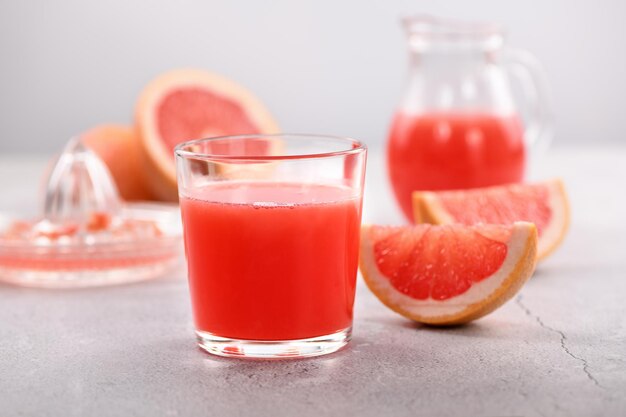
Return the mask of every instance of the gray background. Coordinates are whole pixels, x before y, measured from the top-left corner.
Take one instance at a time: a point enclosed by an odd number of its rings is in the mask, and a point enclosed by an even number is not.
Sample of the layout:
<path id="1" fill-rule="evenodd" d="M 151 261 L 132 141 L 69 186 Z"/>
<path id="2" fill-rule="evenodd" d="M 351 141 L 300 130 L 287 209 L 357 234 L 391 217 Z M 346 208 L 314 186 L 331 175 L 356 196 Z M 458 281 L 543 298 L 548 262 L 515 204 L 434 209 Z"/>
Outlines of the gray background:
<path id="1" fill-rule="evenodd" d="M 223 73 L 253 90 L 267 103 L 285 131 L 303 131 L 349 135 L 361 138 L 372 146 L 384 142 L 389 120 L 402 91 L 406 64 L 405 42 L 397 20 L 404 13 L 423 12 L 459 18 L 497 21 L 509 28 L 510 44 L 530 50 L 544 63 L 551 86 L 557 119 L 556 144 L 585 143 L 604 144 L 622 142 L 622 132 L 626 131 L 623 100 L 626 89 L 626 3 L 618 1 L 385 1 L 219 1 L 197 0 L 173 1 L 133 0 L 88 1 L 80 0 L 34 1 L 0 1 L 0 152 L 53 152 L 71 135 L 103 122 L 131 123 L 135 98 L 143 86 L 161 71 L 182 66 L 197 66 Z"/>

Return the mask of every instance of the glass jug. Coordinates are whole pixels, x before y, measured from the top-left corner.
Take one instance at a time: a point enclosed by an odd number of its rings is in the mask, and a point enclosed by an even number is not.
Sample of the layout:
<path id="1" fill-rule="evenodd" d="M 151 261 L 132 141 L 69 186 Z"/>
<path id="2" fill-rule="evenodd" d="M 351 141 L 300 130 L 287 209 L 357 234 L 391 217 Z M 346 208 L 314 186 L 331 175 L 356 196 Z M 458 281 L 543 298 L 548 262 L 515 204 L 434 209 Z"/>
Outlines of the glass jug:
<path id="1" fill-rule="evenodd" d="M 547 99 L 545 78 L 536 59 L 526 52 L 505 47 L 503 31 L 495 25 L 457 22 L 420 16 L 403 19 L 408 38 L 410 58 L 408 84 L 402 101 L 394 116 L 387 144 L 387 162 L 390 179 L 396 197 L 406 217 L 412 219 L 411 193 L 416 190 L 438 190 L 474 188 L 521 181 L 524 176 L 528 148 L 538 149 L 536 145 L 547 145 L 551 136 L 551 110 Z"/>

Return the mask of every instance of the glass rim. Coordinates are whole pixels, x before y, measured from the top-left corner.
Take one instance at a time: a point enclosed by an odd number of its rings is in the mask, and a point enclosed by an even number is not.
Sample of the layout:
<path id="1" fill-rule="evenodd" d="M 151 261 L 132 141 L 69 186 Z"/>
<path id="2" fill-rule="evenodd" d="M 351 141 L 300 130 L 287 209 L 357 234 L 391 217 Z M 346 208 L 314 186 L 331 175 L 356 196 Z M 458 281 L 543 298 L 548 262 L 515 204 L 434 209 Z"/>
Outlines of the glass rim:
<path id="1" fill-rule="evenodd" d="M 196 139 L 180 143 L 175 147 L 174 152 L 177 157 L 186 158 L 218 160 L 229 161 L 272 161 L 291 160 L 314 159 L 349 155 L 361 153 L 367 151 L 367 146 L 362 142 L 356 139 L 346 136 L 304 133 L 287 133 L 261 134 L 248 134 L 226 135 Z M 346 144 L 346 149 L 324 152 L 319 152 L 303 153 L 287 155 L 245 155 L 237 154 L 231 155 L 192 151 L 184 148 L 186 148 L 208 142 L 231 139 L 244 139 L 246 138 L 276 138 L 298 140 L 305 141 L 314 139 L 321 140 L 342 142 Z"/>
<path id="2" fill-rule="evenodd" d="M 463 38 L 474 39 L 482 39 L 494 36 L 504 37 L 505 31 L 503 27 L 495 23 L 484 21 L 475 21 L 437 17 L 425 14 L 419 14 L 415 15 L 406 15 L 401 18 L 401 22 L 408 34 L 420 36 L 431 39 L 454 40 Z"/>

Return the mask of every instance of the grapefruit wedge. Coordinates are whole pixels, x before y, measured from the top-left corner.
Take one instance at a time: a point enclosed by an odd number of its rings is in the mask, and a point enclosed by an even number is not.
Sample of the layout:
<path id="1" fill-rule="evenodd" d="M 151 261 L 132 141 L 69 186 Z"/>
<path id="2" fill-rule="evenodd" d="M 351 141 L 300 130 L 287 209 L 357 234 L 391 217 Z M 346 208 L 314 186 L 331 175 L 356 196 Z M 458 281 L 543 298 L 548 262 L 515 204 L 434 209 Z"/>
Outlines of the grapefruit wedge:
<path id="1" fill-rule="evenodd" d="M 278 126 L 264 105 L 249 91 L 235 82 L 220 75 L 197 69 L 180 69 L 168 72 L 158 77 L 146 86 L 139 98 L 136 110 L 136 125 L 141 140 L 148 183 L 153 192 L 162 199 L 175 201 L 177 197 L 174 147 L 181 142 L 215 136 L 242 134 L 278 133 Z"/>
<path id="2" fill-rule="evenodd" d="M 559 178 L 531 184 L 517 184 L 453 191 L 413 192 L 413 209 L 416 223 L 447 224 L 456 223 L 468 225 L 481 223 L 500 224 L 510 224 L 516 221 L 526 221 L 534 223 L 537 227 L 539 236 L 538 247 L 538 260 L 544 259 L 557 248 L 562 241 L 569 226 L 569 203 L 563 183 Z"/>
<path id="3" fill-rule="evenodd" d="M 536 259 L 537 237 L 536 228 L 532 223 L 518 222 L 511 225 L 422 225 L 393 227 L 385 226 L 362 226 L 360 257 L 360 269 L 368 288 L 390 309 L 414 321 L 435 325 L 447 325 L 462 324 L 481 317 L 491 312 L 513 297 L 533 273 Z"/>

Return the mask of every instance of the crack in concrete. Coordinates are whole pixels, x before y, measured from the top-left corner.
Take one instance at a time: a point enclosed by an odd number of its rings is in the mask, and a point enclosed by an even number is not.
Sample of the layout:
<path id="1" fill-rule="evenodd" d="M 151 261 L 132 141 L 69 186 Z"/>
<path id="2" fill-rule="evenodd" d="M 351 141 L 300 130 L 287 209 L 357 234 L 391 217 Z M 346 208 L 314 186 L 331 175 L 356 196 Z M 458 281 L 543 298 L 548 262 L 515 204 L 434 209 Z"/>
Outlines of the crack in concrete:
<path id="1" fill-rule="evenodd" d="M 601 388 L 604 388 L 592 374 L 589 369 L 589 365 L 586 359 L 573 354 L 567 346 L 566 342 L 567 338 L 566 334 L 562 331 L 554 328 L 545 324 L 539 316 L 532 313 L 531 311 L 522 301 L 523 296 L 520 293 L 515 300 L 516 304 L 524 311 L 526 315 L 532 318 L 543 328 L 559 335 L 560 337 L 560 344 L 563 351 L 569 356 L 582 364 L 583 368 L 582 368 L 587 377 L 592 383 Z"/>

